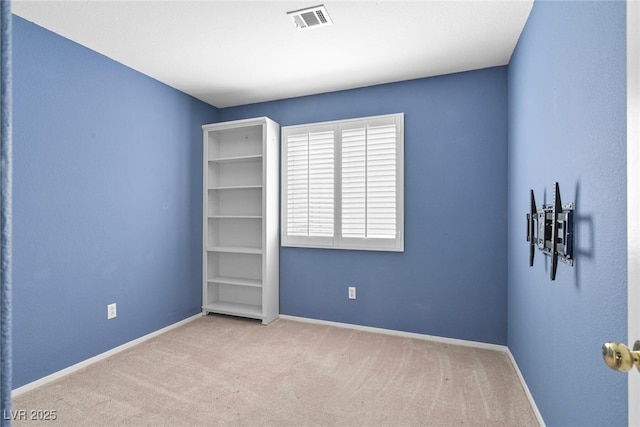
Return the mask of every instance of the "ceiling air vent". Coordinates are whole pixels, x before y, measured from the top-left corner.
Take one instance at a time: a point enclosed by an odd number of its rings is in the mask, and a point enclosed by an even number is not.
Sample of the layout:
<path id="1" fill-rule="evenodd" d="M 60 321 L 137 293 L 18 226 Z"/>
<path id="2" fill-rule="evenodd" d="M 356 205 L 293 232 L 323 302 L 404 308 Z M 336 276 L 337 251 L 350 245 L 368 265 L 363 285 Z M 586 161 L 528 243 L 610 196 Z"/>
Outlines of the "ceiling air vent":
<path id="1" fill-rule="evenodd" d="M 291 17 L 296 26 L 299 30 L 303 30 L 325 26 L 333 24 L 329 16 L 324 5 L 320 5 L 295 11 L 287 12 L 287 15 Z"/>

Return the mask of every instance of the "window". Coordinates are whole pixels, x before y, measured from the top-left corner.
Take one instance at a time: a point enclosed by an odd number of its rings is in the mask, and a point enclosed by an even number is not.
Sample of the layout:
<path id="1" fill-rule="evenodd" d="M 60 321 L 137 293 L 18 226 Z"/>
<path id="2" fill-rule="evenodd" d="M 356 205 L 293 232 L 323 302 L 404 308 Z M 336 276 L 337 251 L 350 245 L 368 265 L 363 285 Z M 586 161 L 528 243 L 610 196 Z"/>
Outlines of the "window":
<path id="1" fill-rule="evenodd" d="M 341 121 L 282 127 L 282 246 L 293 246 L 369 250 L 404 251 L 403 192 L 403 133 L 404 115 L 396 114 Z"/>

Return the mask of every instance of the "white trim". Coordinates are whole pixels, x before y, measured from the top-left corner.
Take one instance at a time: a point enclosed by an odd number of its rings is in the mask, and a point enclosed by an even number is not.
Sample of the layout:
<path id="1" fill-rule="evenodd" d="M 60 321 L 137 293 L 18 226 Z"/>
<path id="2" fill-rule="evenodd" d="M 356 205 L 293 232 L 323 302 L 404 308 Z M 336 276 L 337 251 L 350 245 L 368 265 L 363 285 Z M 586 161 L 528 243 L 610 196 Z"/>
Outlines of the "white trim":
<path id="1" fill-rule="evenodd" d="M 506 352 L 519 379 L 536 417 L 541 427 L 543 427 L 546 425 L 538 408 L 531 393 L 521 372 L 510 350 L 507 348 Z"/>
<path id="2" fill-rule="evenodd" d="M 640 1 L 627 1 L 626 15 L 627 43 L 627 243 L 628 247 L 627 260 L 628 277 L 627 282 L 628 304 L 627 315 L 628 329 L 628 344 L 631 345 L 640 338 L 640 189 L 640 39 Z M 640 379 L 637 374 L 631 373 L 628 377 L 628 422 L 630 426 L 640 426 Z"/>
<path id="3" fill-rule="evenodd" d="M 404 252 L 404 113 L 393 113 L 391 114 L 287 126 L 281 128 L 282 137 L 281 200 L 281 246 L 294 247 L 307 247 L 327 249 Z M 396 149 L 395 181 L 396 234 L 394 238 L 380 238 L 376 237 L 356 238 L 342 236 L 342 185 L 343 181 L 342 172 L 342 146 L 343 130 L 356 126 L 366 126 L 395 125 Z M 333 164 L 334 171 L 333 194 L 333 236 L 289 235 L 288 229 L 289 195 L 288 145 L 289 137 L 325 131 L 334 131 L 334 141 Z"/>
<path id="4" fill-rule="evenodd" d="M 286 128 L 293 129 L 303 129 L 307 128 L 311 126 L 321 126 L 328 125 L 332 126 L 336 124 L 349 124 L 354 122 L 374 120 L 384 120 L 394 116 L 404 116 L 404 113 L 391 113 L 387 114 L 371 116 L 359 117 L 347 119 L 342 119 L 319 122 L 310 123 L 306 123 L 294 125 L 285 126 Z"/>
<path id="5" fill-rule="evenodd" d="M 233 129 L 237 127 L 254 126 L 258 126 L 263 125 L 268 122 L 269 118 L 265 116 L 260 117 L 236 120 L 202 125 L 203 131 L 209 131 L 213 130 L 216 131 L 228 129 Z"/>
<path id="6" fill-rule="evenodd" d="M 446 344 L 470 347 L 505 352 L 508 350 L 507 346 L 459 339 L 441 337 L 395 330 L 358 325 L 308 318 L 280 314 L 280 319 L 331 326 L 381 334 L 438 342 Z"/>
<path id="7" fill-rule="evenodd" d="M 203 317 L 201 313 L 195 315 L 173 324 L 143 336 L 128 342 L 105 352 L 44 377 L 13 390 L 12 393 L 12 399 L 20 395 L 80 370 L 139 344 L 150 339 L 190 322 L 198 318 Z"/>

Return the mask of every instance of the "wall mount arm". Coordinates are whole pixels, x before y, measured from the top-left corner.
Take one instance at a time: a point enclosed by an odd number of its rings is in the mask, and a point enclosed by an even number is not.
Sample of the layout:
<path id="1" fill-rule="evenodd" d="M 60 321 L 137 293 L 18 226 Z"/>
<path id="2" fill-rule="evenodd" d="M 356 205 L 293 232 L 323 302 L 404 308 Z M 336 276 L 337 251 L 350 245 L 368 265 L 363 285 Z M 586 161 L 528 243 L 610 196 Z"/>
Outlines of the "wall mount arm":
<path id="1" fill-rule="evenodd" d="M 527 240 L 530 246 L 529 263 L 532 267 L 534 263 L 535 247 L 542 251 L 544 255 L 550 256 L 552 261 L 551 270 L 551 280 L 555 280 L 559 260 L 569 266 L 574 266 L 573 249 L 573 240 L 574 236 L 573 227 L 573 203 L 562 204 L 558 182 L 554 186 L 553 203 L 545 205 L 539 210 L 537 209 L 533 190 L 530 191 L 530 209 L 527 215 Z"/>

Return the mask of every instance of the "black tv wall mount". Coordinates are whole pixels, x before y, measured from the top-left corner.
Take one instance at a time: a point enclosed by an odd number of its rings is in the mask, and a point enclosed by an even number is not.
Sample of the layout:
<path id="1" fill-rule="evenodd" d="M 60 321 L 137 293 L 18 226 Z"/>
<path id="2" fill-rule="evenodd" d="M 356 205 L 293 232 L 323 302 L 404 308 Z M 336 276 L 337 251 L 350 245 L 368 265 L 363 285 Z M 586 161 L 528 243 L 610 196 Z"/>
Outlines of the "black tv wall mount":
<path id="1" fill-rule="evenodd" d="M 573 203 L 562 203 L 560 195 L 559 185 L 556 181 L 554 185 L 553 203 L 544 205 L 540 210 L 537 209 L 533 190 L 530 191 L 530 211 L 527 215 L 527 237 L 530 247 L 529 264 L 533 266 L 536 246 L 545 255 L 551 257 L 551 280 L 555 280 L 559 260 L 570 266 L 574 266 L 573 249 L 574 245 L 573 214 L 574 207 Z"/>

